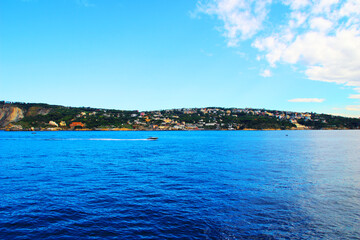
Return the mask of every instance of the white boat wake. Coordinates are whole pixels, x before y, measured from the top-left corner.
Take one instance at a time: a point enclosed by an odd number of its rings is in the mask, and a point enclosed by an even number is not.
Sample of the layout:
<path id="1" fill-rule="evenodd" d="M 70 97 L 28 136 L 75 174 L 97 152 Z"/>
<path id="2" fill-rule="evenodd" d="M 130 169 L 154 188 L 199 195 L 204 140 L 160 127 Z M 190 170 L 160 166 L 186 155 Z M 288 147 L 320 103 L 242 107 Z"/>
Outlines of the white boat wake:
<path id="1" fill-rule="evenodd" d="M 150 141 L 153 139 L 123 139 L 105 138 L 52 138 L 48 139 L 44 139 L 44 140 L 53 141 Z"/>
<path id="2" fill-rule="evenodd" d="M 2 140 L 28 140 L 47 141 L 153 141 L 159 139 L 155 137 L 148 137 L 150 138 L 134 139 L 127 139 L 109 138 L 0 138 L 0 142 Z"/>

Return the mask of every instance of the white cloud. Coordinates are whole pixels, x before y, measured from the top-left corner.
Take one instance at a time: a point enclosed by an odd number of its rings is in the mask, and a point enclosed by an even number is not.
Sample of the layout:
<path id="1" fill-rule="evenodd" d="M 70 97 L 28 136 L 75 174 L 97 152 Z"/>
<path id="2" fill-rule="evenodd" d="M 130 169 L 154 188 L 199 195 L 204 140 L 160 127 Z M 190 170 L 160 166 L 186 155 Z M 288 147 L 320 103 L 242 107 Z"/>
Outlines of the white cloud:
<path id="1" fill-rule="evenodd" d="M 230 46 L 235 46 L 244 39 L 251 39 L 253 47 L 257 49 L 262 55 L 256 59 L 265 59 L 272 68 L 279 64 L 301 65 L 305 67 L 305 75 L 311 80 L 336 83 L 352 87 L 360 93 L 360 0 L 320 0 L 316 1 L 304 0 L 279 0 L 283 4 L 289 6 L 290 10 L 286 16 L 285 24 L 280 25 L 274 22 L 267 25 L 267 16 L 270 10 L 271 0 L 210 0 L 206 3 L 200 2 L 202 12 L 215 16 L 223 22 L 223 32 Z"/>
<path id="2" fill-rule="evenodd" d="M 283 0 L 284 4 L 289 5 L 292 9 L 297 10 L 305 7 L 309 5 L 310 4 L 309 0 Z"/>
<path id="3" fill-rule="evenodd" d="M 300 102 L 305 103 L 303 102 L 308 103 L 321 103 L 326 99 L 314 98 L 298 98 L 294 99 L 288 100 L 288 102 Z"/>
<path id="4" fill-rule="evenodd" d="M 345 117 L 356 118 L 360 118 L 360 115 L 358 114 L 351 114 L 345 113 L 347 114 L 337 113 L 329 113 L 330 115 L 339 116 Z"/>
<path id="5" fill-rule="evenodd" d="M 295 11 L 290 14 L 290 18 L 289 23 L 288 22 L 290 28 L 294 28 L 302 26 L 306 21 L 308 17 L 308 15 L 309 14 L 298 11 Z"/>
<path id="6" fill-rule="evenodd" d="M 223 35 L 227 38 L 228 42 L 228 46 L 236 46 L 240 40 L 248 39 L 254 36 L 257 32 L 261 30 L 263 21 L 264 21 L 268 11 L 267 7 L 271 2 L 271 0 L 212 0 L 205 3 L 204 4 L 202 0 L 198 2 L 198 9 L 202 12 L 210 15 L 214 15 L 223 22 Z"/>
<path id="7" fill-rule="evenodd" d="M 360 2 L 357 0 L 350 0 L 346 2 L 340 10 L 339 12 L 340 16 L 349 16 L 353 14 L 360 14 Z"/>
<path id="8" fill-rule="evenodd" d="M 314 5 L 313 3 L 310 13 L 306 20 L 309 27 L 304 30 L 299 27 L 302 24 L 283 26 L 284 30 L 293 32 L 296 37 L 292 40 L 285 39 L 280 37 L 284 31 L 276 33 L 264 38 L 259 38 L 254 42 L 253 46 L 266 53 L 266 58 L 270 65 L 274 67 L 276 63 L 301 64 L 305 65 L 306 69 L 305 73 L 309 79 L 313 80 L 336 83 L 356 87 L 360 86 L 360 15 L 356 14 L 360 9 L 360 4 L 350 1 L 342 4 L 335 0 L 323 0 Z M 294 15 L 304 15 L 305 13 L 296 12 Z M 349 6 L 353 6 L 350 11 Z"/>
<path id="9" fill-rule="evenodd" d="M 317 17 L 310 20 L 310 28 L 314 30 L 318 30 L 320 32 L 328 32 L 332 26 L 332 22 L 328 20 L 321 17 Z"/>
<path id="10" fill-rule="evenodd" d="M 340 2 L 338 1 L 340 0 L 319 0 L 321 1 L 316 1 L 313 6 L 313 12 L 316 13 L 328 13 L 332 10 L 333 6 Z"/>
<path id="11" fill-rule="evenodd" d="M 349 86 L 360 86 L 360 31 L 349 29 L 343 29 L 337 31 L 332 37 L 320 32 L 310 31 L 301 35 L 297 36 L 296 40 L 290 43 L 286 43 L 276 36 L 271 36 L 254 42 L 253 46 L 262 51 L 267 51 L 266 58 L 270 65 L 274 67 L 277 62 L 281 62 L 293 64 L 300 63 L 304 64 L 307 68 L 305 72 L 309 79 L 327 82 L 332 82 Z"/>
<path id="12" fill-rule="evenodd" d="M 348 97 L 351 99 L 360 99 L 360 94 L 352 94 Z"/>
<path id="13" fill-rule="evenodd" d="M 346 110 L 353 111 L 360 111 L 360 105 L 351 105 L 349 106 L 348 107 L 347 105 Z"/>
<path id="14" fill-rule="evenodd" d="M 271 77 L 272 75 L 271 71 L 268 69 L 265 70 L 260 73 L 260 76 L 265 77 Z"/>

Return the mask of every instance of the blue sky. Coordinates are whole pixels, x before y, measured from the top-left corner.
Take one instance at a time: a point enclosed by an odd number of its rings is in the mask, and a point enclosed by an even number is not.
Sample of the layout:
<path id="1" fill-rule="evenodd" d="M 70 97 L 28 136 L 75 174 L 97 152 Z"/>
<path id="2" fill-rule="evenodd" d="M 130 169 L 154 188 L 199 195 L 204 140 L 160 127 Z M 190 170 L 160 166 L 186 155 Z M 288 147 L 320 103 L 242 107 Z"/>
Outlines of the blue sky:
<path id="1" fill-rule="evenodd" d="M 360 117 L 360 1 L 323 0 L 314 2 L 306 0 L 283 1 L 260 0 L 256 1 L 234 0 L 173 0 L 132 1 L 108 0 L 2 0 L 0 6 L 0 99 L 9 101 L 40 102 L 72 106 L 86 106 L 108 108 L 149 110 L 188 107 L 246 107 L 339 114 Z"/>

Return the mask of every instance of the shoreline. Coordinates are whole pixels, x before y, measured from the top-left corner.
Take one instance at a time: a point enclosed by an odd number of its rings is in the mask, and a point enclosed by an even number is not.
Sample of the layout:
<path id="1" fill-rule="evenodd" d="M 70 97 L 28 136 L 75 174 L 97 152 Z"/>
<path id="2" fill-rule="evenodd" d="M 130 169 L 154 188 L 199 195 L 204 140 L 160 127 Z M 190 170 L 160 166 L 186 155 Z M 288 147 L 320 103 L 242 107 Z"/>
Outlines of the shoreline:
<path id="1" fill-rule="evenodd" d="M 90 132 L 94 131 L 105 132 L 107 131 L 112 132 L 165 132 L 169 131 L 174 132 L 195 131 L 303 131 L 316 130 L 314 131 L 323 130 L 360 130 L 360 129 L 349 129 L 345 128 L 341 129 L 337 128 L 326 128 L 322 129 L 241 129 L 237 130 L 219 129 L 197 129 L 175 130 L 147 130 L 131 129 L 127 130 L 107 129 L 77 129 L 71 130 L 73 129 L 59 130 L 49 130 L 45 129 L 41 130 L 18 130 L 0 129 L 0 131 L 7 132 Z"/>

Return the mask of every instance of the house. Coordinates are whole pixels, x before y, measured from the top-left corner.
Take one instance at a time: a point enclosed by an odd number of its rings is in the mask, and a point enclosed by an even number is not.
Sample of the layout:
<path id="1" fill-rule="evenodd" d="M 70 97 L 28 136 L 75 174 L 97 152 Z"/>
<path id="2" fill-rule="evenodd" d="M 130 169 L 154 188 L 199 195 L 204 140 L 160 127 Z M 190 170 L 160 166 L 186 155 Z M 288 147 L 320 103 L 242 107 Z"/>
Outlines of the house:
<path id="1" fill-rule="evenodd" d="M 49 125 L 58 127 L 58 124 L 54 121 L 49 121 Z"/>
<path id="2" fill-rule="evenodd" d="M 84 124 L 80 122 L 72 122 L 69 126 L 73 128 L 78 127 L 85 127 L 85 124 Z"/>
<path id="3" fill-rule="evenodd" d="M 162 120 L 166 123 L 171 123 L 173 121 L 171 119 L 167 118 L 166 118 Z"/>

